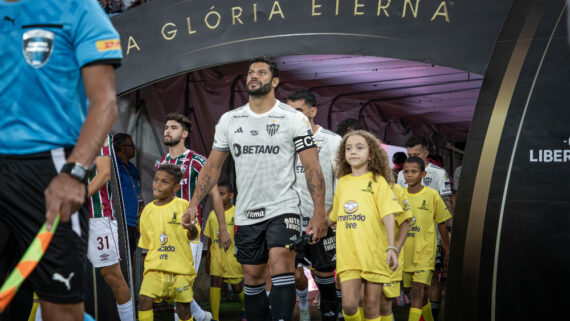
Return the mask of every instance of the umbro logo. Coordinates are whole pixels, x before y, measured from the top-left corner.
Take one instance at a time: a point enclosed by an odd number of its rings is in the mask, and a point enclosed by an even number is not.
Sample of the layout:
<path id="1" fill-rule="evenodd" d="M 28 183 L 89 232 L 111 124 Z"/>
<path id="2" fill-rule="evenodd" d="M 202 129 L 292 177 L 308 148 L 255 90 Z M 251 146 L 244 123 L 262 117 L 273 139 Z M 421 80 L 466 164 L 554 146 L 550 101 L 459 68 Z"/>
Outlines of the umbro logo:
<path id="1" fill-rule="evenodd" d="M 242 127 L 240 127 L 233 133 L 243 133 L 243 131 Z"/>

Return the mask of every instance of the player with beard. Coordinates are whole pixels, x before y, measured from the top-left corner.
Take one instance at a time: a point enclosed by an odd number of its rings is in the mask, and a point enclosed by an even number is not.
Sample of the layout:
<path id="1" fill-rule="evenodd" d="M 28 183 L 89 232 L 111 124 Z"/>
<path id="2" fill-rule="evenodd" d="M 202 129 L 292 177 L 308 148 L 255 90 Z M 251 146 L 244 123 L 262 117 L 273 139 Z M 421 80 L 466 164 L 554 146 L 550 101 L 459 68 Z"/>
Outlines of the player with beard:
<path id="1" fill-rule="evenodd" d="M 165 117 L 166 122 L 164 130 L 164 144 L 168 146 L 169 152 L 155 163 L 155 171 L 162 165 L 168 163 L 177 165 L 183 173 L 183 177 L 180 183 L 180 188 L 176 194 L 177 197 L 187 200 L 190 200 L 194 192 L 198 175 L 206 162 L 205 157 L 187 148 L 184 142 L 191 132 L 191 121 L 185 116 L 180 114 L 172 113 Z M 212 199 L 215 214 L 221 227 L 225 225 L 225 215 L 221 198 L 216 186 L 209 193 Z M 191 311 L 196 321 L 208 321 L 212 319 L 211 312 L 206 312 L 193 300 L 191 303 Z M 191 248 L 193 253 L 195 269 L 198 273 L 201 259 L 203 245 L 202 241 L 199 239 L 191 243 Z M 219 236 L 220 238 L 220 246 L 227 250 L 231 242 L 227 229 L 221 228 Z M 201 209 L 201 204 L 197 208 L 197 216 L 200 227 L 202 226 Z"/>
<path id="2" fill-rule="evenodd" d="M 301 225 L 300 196 L 294 187 L 296 178 L 294 169 L 297 153 L 304 168 L 308 189 L 314 204 L 314 212 L 305 232 L 312 235 L 314 243 L 326 236 L 328 230 L 324 205 L 326 187 L 318 159 L 318 154 L 308 119 L 301 113 L 275 99 L 275 89 L 279 82 L 279 72 L 275 64 L 262 58 L 257 58 L 250 61 L 247 77 L 247 87 L 249 95 L 249 104 L 223 114 L 216 127 L 213 147 L 208 160 L 198 178 L 196 192 L 191 199 L 190 206 L 183 218 L 183 225 L 190 226 L 194 222 L 201 201 L 217 182 L 224 161 L 230 153 L 235 163 L 238 194 L 235 213 L 236 231 L 235 235 L 236 257 L 244 272 L 245 303 L 246 315 L 249 321 L 265 321 L 270 312 L 265 291 L 265 281 L 267 262 L 272 276 L 272 288 L 270 297 L 272 320 L 291 320 L 295 304 L 295 252 L 284 247 L 301 236 Z"/>
<path id="3" fill-rule="evenodd" d="M 330 227 L 327 236 L 315 244 L 308 245 L 302 253 L 297 253 L 296 290 L 299 301 L 300 321 L 310 321 L 310 315 L 308 307 L 308 281 L 304 274 L 303 266 L 309 266 L 314 272 L 315 281 L 321 295 L 320 308 L 323 321 L 335 321 L 337 317 L 338 300 L 335 282 L 336 254 L 335 235 Z M 309 119 L 319 154 L 319 161 L 326 185 L 325 202 L 325 210 L 330 210 L 332 206 L 334 191 L 336 180 L 334 174 L 336 163 L 336 153 L 342 137 L 315 124 L 314 121 L 317 111 L 315 96 L 309 90 L 298 90 L 287 97 L 287 104 L 304 114 Z M 297 184 L 301 193 L 301 208 L 304 228 L 313 214 L 313 203 L 305 183 L 305 172 L 301 163 L 297 162 L 296 166 Z"/>

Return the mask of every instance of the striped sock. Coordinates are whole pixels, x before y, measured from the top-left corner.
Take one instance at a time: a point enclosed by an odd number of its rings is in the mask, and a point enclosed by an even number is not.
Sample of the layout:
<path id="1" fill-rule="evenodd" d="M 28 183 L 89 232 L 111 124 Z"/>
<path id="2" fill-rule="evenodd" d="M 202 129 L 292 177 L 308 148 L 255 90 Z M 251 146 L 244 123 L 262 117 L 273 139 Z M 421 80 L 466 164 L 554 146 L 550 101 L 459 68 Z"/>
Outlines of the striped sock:
<path id="1" fill-rule="evenodd" d="M 291 320 L 296 301 L 295 294 L 295 278 L 294 273 L 285 273 L 273 276 L 272 277 L 272 287 L 270 300 L 272 309 L 271 312 L 274 320 Z"/>
<path id="2" fill-rule="evenodd" d="M 265 292 L 265 283 L 257 285 L 250 285 L 244 284 L 244 302 L 246 314 L 248 321 L 265 321 L 266 317 L 269 313 L 268 300 L 267 296 Z"/>

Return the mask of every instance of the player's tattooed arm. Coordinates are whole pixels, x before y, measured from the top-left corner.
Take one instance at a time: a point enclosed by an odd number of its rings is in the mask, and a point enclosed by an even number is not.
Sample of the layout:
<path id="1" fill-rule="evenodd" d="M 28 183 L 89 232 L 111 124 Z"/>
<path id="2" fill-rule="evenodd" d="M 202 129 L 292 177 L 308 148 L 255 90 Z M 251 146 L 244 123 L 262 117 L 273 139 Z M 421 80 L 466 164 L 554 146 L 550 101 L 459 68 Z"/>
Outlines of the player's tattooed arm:
<path id="1" fill-rule="evenodd" d="M 314 211 L 313 216 L 308 225 L 306 231 L 307 234 L 313 234 L 313 241 L 317 241 L 326 236 L 328 229 L 328 224 L 324 207 L 325 193 L 326 188 L 324 178 L 318 160 L 318 152 L 316 148 L 310 148 L 299 152 L 299 157 L 305 170 L 305 176 L 309 192 L 313 200 L 314 206 Z"/>
<path id="2" fill-rule="evenodd" d="M 195 191 L 191 198 L 189 206 L 187 210 L 183 215 L 182 220 L 182 227 L 187 228 L 194 224 L 198 213 L 198 207 L 200 203 L 216 183 L 219 177 L 223 163 L 229 154 L 229 151 L 224 152 L 215 150 L 212 150 L 207 161 L 198 176 Z"/>
<path id="3" fill-rule="evenodd" d="M 450 213 L 453 217 L 454 208 L 453 207 L 452 200 L 452 196 L 450 195 L 448 196 L 443 196 L 442 198 L 447 208 L 450 212 Z"/>

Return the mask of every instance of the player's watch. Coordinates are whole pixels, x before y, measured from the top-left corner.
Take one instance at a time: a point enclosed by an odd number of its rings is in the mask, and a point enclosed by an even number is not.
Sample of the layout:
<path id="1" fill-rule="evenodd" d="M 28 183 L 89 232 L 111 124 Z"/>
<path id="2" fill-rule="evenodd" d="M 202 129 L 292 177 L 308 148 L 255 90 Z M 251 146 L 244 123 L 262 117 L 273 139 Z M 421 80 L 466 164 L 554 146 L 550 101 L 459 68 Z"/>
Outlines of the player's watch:
<path id="1" fill-rule="evenodd" d="M 61 169 L 61 173 L 65 173 L 85 184 L 88 184 L 88 180 L 91 172 L 91 170 L 83 165 L 75 162 L 76 163 L 65 163 Z"/>

